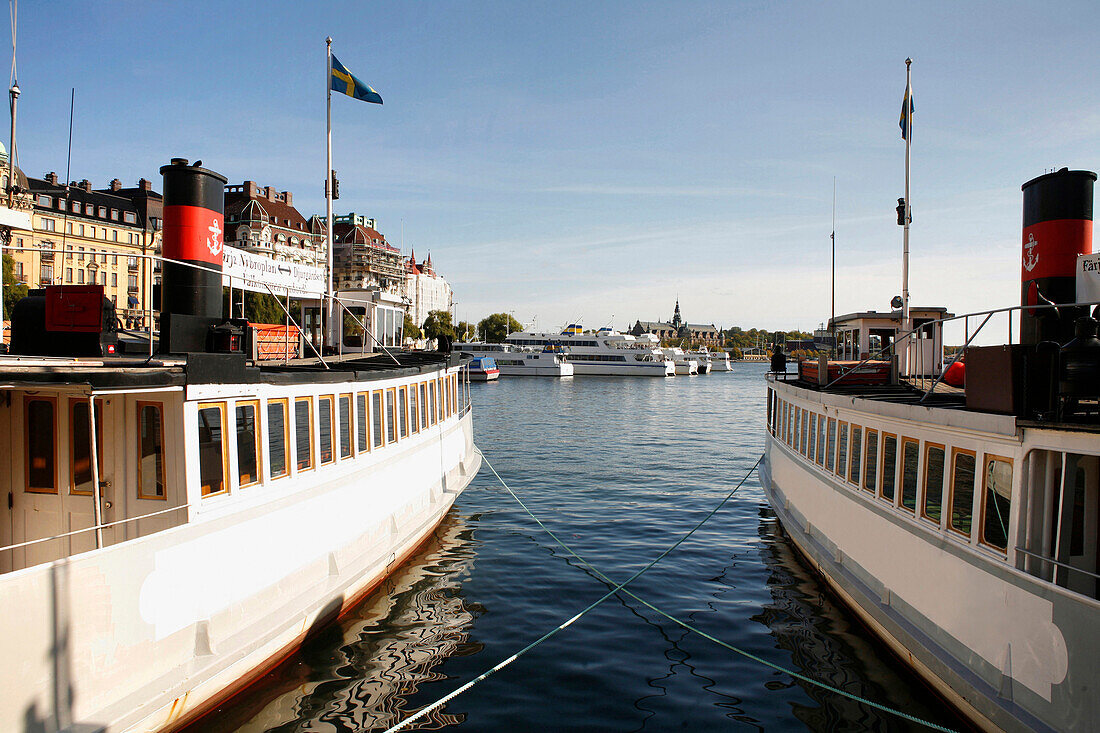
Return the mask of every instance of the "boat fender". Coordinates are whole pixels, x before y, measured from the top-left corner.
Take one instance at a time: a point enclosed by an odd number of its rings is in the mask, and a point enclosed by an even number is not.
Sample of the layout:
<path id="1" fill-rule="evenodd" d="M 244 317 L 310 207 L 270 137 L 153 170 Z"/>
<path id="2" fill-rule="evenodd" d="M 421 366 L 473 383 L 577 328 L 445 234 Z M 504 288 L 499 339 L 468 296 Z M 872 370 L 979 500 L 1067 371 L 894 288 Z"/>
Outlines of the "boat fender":
<path id="1" fill-rule="evenodd" d="M 965 365 L 963 361 L 956 361 L 948 367 L 944 375 L 944 382 L 950 386 L 958 388 L 965 388 Z"/>

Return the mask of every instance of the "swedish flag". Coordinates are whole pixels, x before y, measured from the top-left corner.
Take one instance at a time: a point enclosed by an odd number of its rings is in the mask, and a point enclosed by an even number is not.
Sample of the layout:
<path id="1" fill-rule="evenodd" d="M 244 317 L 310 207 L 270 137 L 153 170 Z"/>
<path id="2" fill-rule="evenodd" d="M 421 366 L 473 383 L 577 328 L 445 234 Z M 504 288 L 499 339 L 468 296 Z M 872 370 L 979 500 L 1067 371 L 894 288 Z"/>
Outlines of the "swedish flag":
<path id="1" fill-rule="evenodd" d="M 345 94 L 359 100 L 383 105 L 382 97 L 372 88 L 351 74 L 333 55 L 332 59 L 330 85 L 331 90 Z"/>
<path id="2" fill-rule="evenodd" d="M 911 128 L 912 114 L 914 110 L 911 89 L 907 87 L 904 94 L 899 123 L 902 138 L 907 139 Z"/>

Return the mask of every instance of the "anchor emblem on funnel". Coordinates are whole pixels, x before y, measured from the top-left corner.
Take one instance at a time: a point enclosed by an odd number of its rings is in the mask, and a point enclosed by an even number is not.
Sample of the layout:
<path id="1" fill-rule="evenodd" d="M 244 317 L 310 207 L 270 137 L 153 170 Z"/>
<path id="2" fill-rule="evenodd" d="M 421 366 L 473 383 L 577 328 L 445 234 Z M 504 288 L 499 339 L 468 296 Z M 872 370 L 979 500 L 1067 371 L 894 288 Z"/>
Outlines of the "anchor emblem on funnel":
<path id="1" fill-rule="evenodd" d="M 1031 272 L 1039 262 L 1039 257 L 1034 248 L 1040 243 L 1034 239 L 1034 234 L 1028 234 L 1029 241 L 1024 244 L 1026 252 L 1023 262 L 1023 266 L 1026 271 Z"/>
<path id="2" fill-rule="evenodd" d="M 222 252 L 221 230 L 216 218 L 208 228 L 208 230 L 211 234 L 207 241 L 207 246 L 211 254 L 216 257 Z"/>

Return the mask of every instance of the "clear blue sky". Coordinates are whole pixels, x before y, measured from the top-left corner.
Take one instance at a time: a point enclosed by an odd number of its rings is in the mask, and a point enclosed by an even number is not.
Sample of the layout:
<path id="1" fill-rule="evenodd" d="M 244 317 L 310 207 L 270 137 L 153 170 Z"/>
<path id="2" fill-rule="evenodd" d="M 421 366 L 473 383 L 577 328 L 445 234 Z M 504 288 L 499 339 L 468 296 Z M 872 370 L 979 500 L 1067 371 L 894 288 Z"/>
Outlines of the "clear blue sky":
<path id="1" fill-rule="evenodd" d="M 1020 3 L 529 2 L 151 3 L 23 3 L 18 11 L 19 163 L 32 176 L 65 171 L 70 87 L 77 87 L 71 177 L 104 186 L 113 178 L 159 180 L 157 169 L 174 156 L 197 158 L 235 182 L 247 179 L 293 192 L 303 214 L 323 213 L 325 35 L 346 67 L 381 93 L 384 107 L 334 96 L 334 155 L 343 194 L 336 211 L 372 215 L 391 242 L 427 254 L 453 284 L 459 317 L 474 319 L 502 309 L 546 329 L 579 317 L 588 327 L 670 317 L 676 295 L 689 322 L 809 329 L 828 318 L 832 186 L 837 186 L 837 312 L 886 308 L 900 288 L 901 234 L 893 210 L 903 191 L 903 147 L 898 124 L 907 55 L 914 58 L 912 293 L 914 304 L 944 304 L 956 312 L 1018 303 L 1021 183 L 1054 167 L 1100 169 L 1099 5 Z"/>

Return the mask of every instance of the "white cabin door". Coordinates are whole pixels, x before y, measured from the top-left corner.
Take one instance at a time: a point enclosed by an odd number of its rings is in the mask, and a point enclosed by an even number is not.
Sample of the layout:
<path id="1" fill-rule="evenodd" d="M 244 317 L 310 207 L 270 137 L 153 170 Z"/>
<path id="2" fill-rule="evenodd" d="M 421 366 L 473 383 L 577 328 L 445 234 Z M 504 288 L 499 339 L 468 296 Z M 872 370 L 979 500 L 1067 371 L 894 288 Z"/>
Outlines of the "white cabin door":
<path id="1" fill-rule="evenodd" d="M 85 396 L 66 400 L 62 449 L 63 456 L 62 487 L 62 520 L 67 526 L 66 532 L 86 530 L 70 536 L 66 548 L 70 555 L 96 549 L 94 489 L 91 456 L 92 452 L 89 401 Z M 104 399 L 96 399 L 95 404 L 95 447 L 100 485 L 101 523 L 111 521 L 112 491 L 113 485 L 109 470 L 113 464 L 111 452 L 103 436 L 116 434 L 109 425 L 113 411 L 104 410 Z M 104 545 L 109 544 L 113 533 L 112 528 L 102 529 Z"/>
<path id="2" fill-rule="evenodd" d="M 19 428 L 13 441 L 12 536 L 14 544 L 42 540 L 12 551 L 13 568 L 16 569 L 56 559 L 65 555 L 65 550 L 60 539 L 47 540 L 65 532 L 61 509 L 61 472 L 59 462 L 59 401 L 57 395 L 24 393 L 13 399 L 14 425 Z"/>

